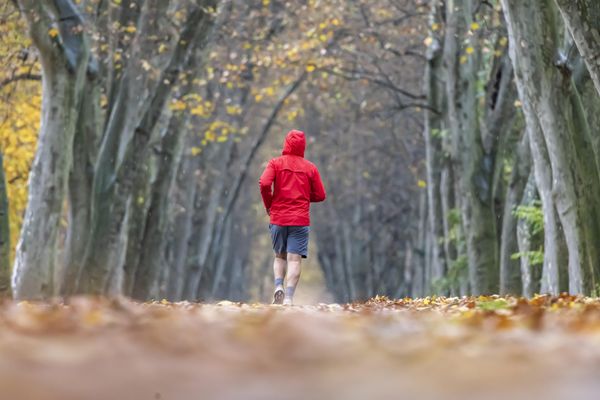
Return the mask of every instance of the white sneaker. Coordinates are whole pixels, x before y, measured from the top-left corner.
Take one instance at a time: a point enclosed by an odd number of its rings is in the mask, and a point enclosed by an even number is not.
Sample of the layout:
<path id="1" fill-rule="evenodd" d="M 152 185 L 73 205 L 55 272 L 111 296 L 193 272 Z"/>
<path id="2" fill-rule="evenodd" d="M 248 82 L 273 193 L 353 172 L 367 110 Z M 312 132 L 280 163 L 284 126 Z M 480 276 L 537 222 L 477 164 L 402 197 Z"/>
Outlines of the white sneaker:
<path id="1" fill-rule="evenodd" d="M 284 302 L 284 291 L 283 286 L 277 286 L 274 292 L 272 304 L 283 304 Z"/>

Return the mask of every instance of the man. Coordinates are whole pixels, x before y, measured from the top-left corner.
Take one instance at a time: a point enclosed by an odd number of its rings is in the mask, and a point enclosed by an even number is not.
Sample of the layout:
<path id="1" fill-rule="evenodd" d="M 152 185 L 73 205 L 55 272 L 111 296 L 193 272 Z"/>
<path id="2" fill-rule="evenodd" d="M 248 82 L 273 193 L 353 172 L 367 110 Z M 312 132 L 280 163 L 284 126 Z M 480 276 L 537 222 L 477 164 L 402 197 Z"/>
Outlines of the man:
<path id="1" fill-rule="evenodd" d="M 319 172 L 315 165 L 303 158 L 307 140 L 303 132 L 296 130 L 292 130 L 287 135 L 284 142 L 282 156 L 270 160 L 259 181 L 261 193 L 265 208 L 270 217 L 270 231 L 275 255 L 274 266 L 275 288 L 273 298 L 273 304 L 292 305 L 294 293 L 300 277 L 301 267 L 301 259 L 307 257 L 310 220 L 309 210 L 311 202 L 320 202 L 325 200 L 326 194 Z M 286 286 L 284 291 L 284 278 L 286 278 Z"/>

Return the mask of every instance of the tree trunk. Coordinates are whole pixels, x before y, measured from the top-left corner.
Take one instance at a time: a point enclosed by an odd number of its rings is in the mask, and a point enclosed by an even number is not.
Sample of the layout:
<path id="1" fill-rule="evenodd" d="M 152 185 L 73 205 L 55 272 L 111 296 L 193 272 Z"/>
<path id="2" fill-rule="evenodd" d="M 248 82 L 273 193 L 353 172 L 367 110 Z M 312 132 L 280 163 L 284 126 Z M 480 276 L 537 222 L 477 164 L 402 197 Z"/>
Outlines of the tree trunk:
<path id="1" fill-rule="evenodd" d="M 600 3 L 596 0 L 555 0 L 558 7 L 562 15 L 566 26 L 573 38 L 581 55 L 584 59 L 597 91 L 600 96 Z"/>
<path id="2" fill-rule="evenodd" d="M 540 268 L 537 266 L 533 266 L 530 261 L 529 253 L 532 249 L 532 233 L 530 223 L 523 219 L 517 221 L 516 236 L 517 234 L 518 251 L 521 255 L 519 261 L 520 265 L 522 288 L 522 295 L 529 298 L 533 296 L 539 286 L 539 282 L 535 278 L 533 268 Z M 524 189 L 522 197 L 518 203 L 523 206 L 531 206 L 536 198 L 536 189 L 532 174 L 528 180 Z"/>
<path id="3" fill-rule="evenodd" d="M 456 240 L 451 237 L 452 232 L 451 219 L 451 211 L 455 208 L 454 199 L 455 190 L 454 189 L 454 181 L 451 164 L 449 160 L 445 160 L 444 167 L 441 175 L 440 184 L 440 191 L 442 210 L 443 240 L 444 248 L 444 252 L 446 259 L 446 265 L 449 270 L 455 262 L 457 258 Z"/>
<path id="4" fill-rule="evenodd" d="M 168 219 L 168 202 L 180 160 L 182 150 L 183 126 L 187 119 L 181 116 L 172 116 L 170 124 L 161 140 L 161 144 L 158 165 L 158 173 L 155 181 L 152 186 L 150 198 L 150 204 L 147 214 L 143 236 L 140 243 L 140 255 L 135 272 L 135 280 L 133 285 L 132 296 L 137 299 L 146 300 L 154 283 L 158 278 L 160 270 L 166 267 L 165 253 L 166 245 L 166 234 Z"/>
<path id="5" fill-rule="evenodd" d="M 577 92 L 566 64 L 557 61 L 558 46 L 561 40 L 556 18 L 554 3 L 548 0 L 540 0 L 525 2 L 513 0 L 502 0 L 511 41 L 511 56 L 515 69 L 519 69 L 517 80 L 522 100 L 537 118 L 548 153 L 552 171 L 552 191 L 567 245 L 569 261 L 569 292 L 574 293 L 591 293 L 596 286 L 597 268 L 600 262 L 597 243 L 600 222 L 599 215 L 600 184 L 588 126 L 577 99 Z M 527 124 L 536 123 L 530 117 Z"/>
<path id="6" fill-rule="evenodd" d="M 427 174 L 428 217 L 430 234 L 432 238 L 431 278 L 433 283 L 438 282 L 446 273 L 446 257 L 443 244 L 444 233 L 443 224 L 443 215 L 441 193 L 441 185 L 442 167 L 444 163 L 442 149 L 442 110 L 444 106 L 444 89 L 441 77 L 442 73 L 443 51 L 440 40 L 435 31 L 430 30 L 429 34 L 433 39 L 427 50 L 427 61 L 425 65 L 425 80 L 424 84 L 425 94 L 429 107 L 424 113 L 424 128 Z M 439 24 L 441 10 L 437 2 L 433 2 L 430 14 L 430 25 Z"/>
<path id="7" fill-rule="evenodd" d="M 446 2 L 447 20 L 444 53 L 444 60 L 447 70 L 446 78 L 449 124 L 453 140 L 453 156 L 458 169 L 459 193 L 462 204 L 462 216 L 467 247 L 470 286 L 473 294 L 489 294 L 497 292 L 497 268 L 498 252 L 496 220 L 492 198 L 493 164 L 490 154 L 484 153 L 478 118 L 474 110 L 478 109 L 477 82 L 477 74 L 481 61 L 481 54 L 475 51 L 464 65 L 459 64 L 460 55 L 459 40 L 465 33 L 472 20 L 472 2 L 465 0 Z"/>
<path id="8" fill-rule="evenodd" d="M 43 75 L 42 127 L 38 139 L 37 150 L 30 173 L 28 204 L 16 253 L 13 278 L 14 294 L 17 299 L 44 299 L 56 295 L 56 284 L 53 279 L 56 265 L 56 248 L 58 233 L 72 160 L 72 149 L 79 107 L 89 54 L 89 48 L 82 28 L 83 22 L 74 4 L 66 0 L 42 1 L 20 0 L 19 5 L 28 23 L 31 36 L 40 53 Z M 51 18 L 58 21 L 61 42 L 51 37 L 48 33 Z M 45 10 L 50 10 L 53 15 L 48 15 Z"/>
<path id="9" fill-rule="evenodd" d="M 158 81 L 158 85 L 146 107 L 139 122 L 134 125 L 132 137 L 128 132 L 122 131 L 132 123 L 127 121 L 125 102 L 130 101 L 126 82 L 121 85 L 123 92 L 116 100 L 115 111 L 109 120 L 103 142 L 100 149 L 93 186 L 91 230 L 82 265 L 79 286 L 79 291 L 87 293 L 107 293 L 110 277 L 115 273 L 114 269 L 123 267 L 118 263 L 124 252 L 121 234 L 127 225 L 126 218 L 133 188 L 139 174 L 138 168 L 147 152 L 147 146 L 173 87 L 177 82 L 180 70 L 189 56 L 189 49 L 197 40 L 199 36 L 206 35 L 212 25 L 213 17 L 205 8 L 197 6 L 189 14 L 170 60 Z M 125 143 L 121 143 L 121 135 L 132 138 Z M 122 155 L 122 161 L 116 159 L 116 155 Z"/>
<path id="10" fill-rule="evenodd" d="M 177 180 L 177 186 L 182 192 L 180 207 L 177 207 L 175 216 L 172 224 L 173 238 L 171 245 L 173 257 L 170 267 L 171 271 L 169 279 L 169 299 L 176 301 L 181 300 L 183 292 L 186 275 L 187 258 L 189 253 L 191 234 L 192 236 L 192 222 L 194 211 L 194 206 L 196 199 L 196 194 L 198 186 L 196 173 L 198 166 L 197 160 L 191 156 L 187 156 L 180 167 Z"/>
<path id="11" fill-rule="evenodd" d="M 1 151 L 0 153 L 0 297 L 9 297 L 11 294 L 11 282 L 10 250 L 10 239 L 9 216 L 9 207 L 3 163 L 3 156 Z"/>
<path id="12" fill-rule="evenodd" d="M 504 206 L 500 252 L 500 294 L 520 294 L 522 285 L 521 282 L 521 275 L 518 261 L 512 259 L 512 255 L 518 251 L 518 246 L 516 233 L 517 229 L 517 220 L 514 213 L 516 208 L 520 203 L 530 175 L 531 167 L 531 156 L 528 135 L 524 134 L 519 144 L 513 166 L 513 170 L 510 179 Z"/>
<path id="13" fill-rule="evenodd" d="M 72 293 L 77 283 L 77 277 L 79 270 L 79 262 L 83 257 L 85 250 L 86 238 L 90 222 L 90 206 L 95 159 L 98 143 L 101 137 L 104 116 L 100 107 L 100 87 L 95 76 L 88 74 L 82 97 L 73 145 L 73 163 L 69 176 L 68 225 L 65 248 L 64 270 L 60 290 L 61 294 Z"/>
<path id="14" fill-rule="evenodd" d="M 537 116 L 532 109 L 530 103 L 523 103 L 523 108 L 526 121 L 533 163 L 533 167 L 536 184 L 542 205 L 542 210 L 544 218 L 544 262 L 542 270 L 542 277 L 541 290 L 545 293 L 557 294 L 559 290 L 559 282 L 567 276 L 561 277 L 561 270 L 568 266 L 568 255 L 562 227 L 556 206 L 555 197 L 552 191 L 553 180 L 550 159 L 542 131 Z M 521 79 L 520 73 L 518 73 L 517 80 Z M 523 93 L 520 98 L 525 98 Z"/>
<path id="15" fill-rule="evenodd" d="M 123 267 L 123 294 L 131 297 L 136 280 L 136 272 L 139 264 L 139 260 L 144 250 L 142 243 L 146 226 L 147 218 L 151 202 L 151 193 L 153 181 L 156 174 L 155 160 L 151 158 L 144 161 L 143 167 L 139 172 L 138 178 L 132 193 L 132 200 L 129 218 L 127 220 L 128 230 L 127 234 L 128 238 L 125 259 Z"/>

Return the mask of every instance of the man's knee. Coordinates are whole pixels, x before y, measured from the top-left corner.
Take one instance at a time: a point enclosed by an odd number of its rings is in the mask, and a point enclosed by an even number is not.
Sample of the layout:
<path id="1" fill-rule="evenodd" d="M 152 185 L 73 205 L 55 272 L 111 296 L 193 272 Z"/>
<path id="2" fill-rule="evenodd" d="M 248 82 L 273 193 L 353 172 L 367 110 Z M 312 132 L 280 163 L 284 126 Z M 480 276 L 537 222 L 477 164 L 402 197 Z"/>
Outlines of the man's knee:
<path id="1" fill-rule="evenodd" d="M 302 258 L 301 255 L 292 253 L 287 253 L 287 261 L 290 262 L 300 262 Z"/>
<path id="2" fill-rule="evenodd" d="M 288 253 L 275 253 L 275 257 L 279 259 L 281 259 L 285 261 L 286 260 L 288 255 L 286 254 Z"/>

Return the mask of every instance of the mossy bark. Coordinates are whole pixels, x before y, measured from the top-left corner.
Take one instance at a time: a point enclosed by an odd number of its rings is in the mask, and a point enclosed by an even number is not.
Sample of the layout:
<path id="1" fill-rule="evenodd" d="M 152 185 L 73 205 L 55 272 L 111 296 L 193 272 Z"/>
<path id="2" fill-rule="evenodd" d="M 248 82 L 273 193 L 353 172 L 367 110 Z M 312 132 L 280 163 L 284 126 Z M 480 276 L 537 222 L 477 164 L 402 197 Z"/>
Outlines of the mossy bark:
<path id="1" fill-rule="evenodd" d="M 11 286 L 10 243 L 9 214 L 9 205 L 3 163 L 3 156 L 0 151 L 0 297 L 6 297 L 11 296 Z"/>

